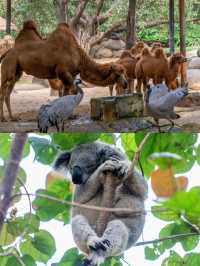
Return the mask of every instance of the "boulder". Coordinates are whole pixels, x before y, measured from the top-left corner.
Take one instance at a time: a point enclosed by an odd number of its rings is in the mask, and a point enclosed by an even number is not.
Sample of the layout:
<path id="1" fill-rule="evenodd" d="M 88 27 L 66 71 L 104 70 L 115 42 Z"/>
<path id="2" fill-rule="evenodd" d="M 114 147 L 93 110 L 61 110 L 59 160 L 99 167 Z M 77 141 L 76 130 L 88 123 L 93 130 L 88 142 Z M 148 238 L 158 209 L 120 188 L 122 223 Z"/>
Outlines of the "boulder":
<path id="1" fill-rule="evenodd" d="M 189 65 L 189 69 L 200 69 L 200 57 L 195 57 L 197 58 L 193 58 L 190 62 Z"/>
<path id="2" fill-rule="evenodd" d="M 96 54 L 101 47 L 100 45 L 95 45 L 95 46 L 91 48 L 90 52 L 90 56 L 95 57 L 96 55 Z"/>
<path id="3" fill-rule="evenodd" d="M 122 55 L 123 51 L 124 50 L 120 50 L 118 51 L 113 51 L 113 57 L 118 58 Z"/>
<path id="4" fill-rule="evenodd" d="M 190 88 L 194 90 L 200 90 L 200 69 L 189 69 L 187 73 L 189 85 Z"/>
<path id="5" fill-rule="evenodd" d="M 101 45 L 102 47 L 112 50 L 123 50 L 125 47 L 125 42 L 121 40 L 116 40 L 110 39 L 106 41 L 104 41 Z"/>
<path id="6" fill-rule="evenodd" d="M 99 59 L 104 58 L 111 58 L 113 55 L 112 51 L 110 49 L 104 48 L 102 49 L 100 49 L 96 52 L 95 57 L 95 58 Z"/>

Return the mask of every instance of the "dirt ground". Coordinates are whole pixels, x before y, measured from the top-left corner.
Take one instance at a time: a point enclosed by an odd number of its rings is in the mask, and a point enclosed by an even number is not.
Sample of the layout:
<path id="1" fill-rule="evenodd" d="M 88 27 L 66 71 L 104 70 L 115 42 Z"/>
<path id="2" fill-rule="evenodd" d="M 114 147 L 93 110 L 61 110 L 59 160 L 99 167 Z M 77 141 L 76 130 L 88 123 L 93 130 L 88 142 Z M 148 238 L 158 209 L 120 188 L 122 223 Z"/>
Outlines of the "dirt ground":
<path id="1" fill-rule="evenodd" d="M 40 85 L 31 83 L 32 77 L 26 75 L 20 82 L 16 84 L 15 89 L 11 96 L 11 105 L 14 116 L 19 117 L 19 122 L 0 122 L 0 132 L 20 132 L 24 131 L 29 132 L 37 131 L 37 114 L 41 105 L 49 102 L 56 98 L 55 96 L 50 96 L 50 88 L 45 88 Z M 66 123 L 66 131 L 81 131 L 85 132 L 90 131 L 94 132 L 98 131 L 111 132 L 123 132 L 147 130 L 156 131 L 158 130 L 147 122 L 153 120 L 147 117 L 123 119 L 112 123 L 106 123 L 99 121 L 92 121 L 90 118 L 90 99 L 96 97 L 109 96 L 109 89 L 105 87 L 91 87 L 89 88 L 84 88 L 84 97 L 81 103 L 77 108 L 74 113 L 76 115 L 76 119 L 70 120 Z M 195 100 L 186 107 L 179 107 L 175 110 L 180 114 L 181 118 L 176 121 L 177 127 L 172 131 L 177 131 L 200 132 L 200 90 L 191 92 L 195 94 Z M 161 129 L 166 132 L 169 128 L 168 126 Z M 6 117 L 9 117 L 6 108 L 4 107 Z M 161 124 L 166 124 L 166 121 L 161 121 Z M 50 128 L 50 132 L 56 130 Z"/>

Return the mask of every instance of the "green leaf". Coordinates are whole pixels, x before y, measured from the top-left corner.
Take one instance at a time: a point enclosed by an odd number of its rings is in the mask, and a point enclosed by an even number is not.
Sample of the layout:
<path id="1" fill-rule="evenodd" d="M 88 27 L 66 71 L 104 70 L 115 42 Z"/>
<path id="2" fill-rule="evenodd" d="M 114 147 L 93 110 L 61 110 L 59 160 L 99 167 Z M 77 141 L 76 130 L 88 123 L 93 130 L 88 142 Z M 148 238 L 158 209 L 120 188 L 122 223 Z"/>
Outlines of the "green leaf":
<path id="1" fill-rule="evenodd" d="M 152 214 L 157 218 L 164 221 L 175 221 L 179 219 L 180 218 L 180 214 L 172 210 L 167 210 L 167 209 L 164 211 L 159 211 L 163 209 L 162 206 L 152 206 L 151 211 L 152 209 Z"/>
<path id="2" fill-rule="evenodd" d="M 184 265 L 184 261 L 183 260 L 175 251 L 171 251 L 170 254 L 171 255 L 162 262 L 162 266 L 180 266 Z"/>
<path id="3" fill-rule="evenodd" d="M 10 234 L 16 237 L 21 235 L 25 231 L 28 233 L 33 233 L 38 231 L 39 230 L 39 226 L 40 222 L 37 216 L 33 214 L 25 214 L 24 217 L 18 217 L 13 220 L 8 221 L 8 229 L 7 229 Z"/>
<path id="4" fill-rule="evenodd" d="M 35 154 L 35 159 L 43 164 L 47 164 L 47 165 L 51 164 L 54 160 L 58 152 L 58 150 L 57 146 L 52 143 L 51 142 L 50 140 L 46 138 L 36 137 L 31 137 L 30 136 L 29 141 L 34 150 Z"/>
<path id="5" fill-rule="evenodd" d="M 8 133 L 0 133 L 0 156 L 3 160 L 7 160 L 9 158 L 11 145 L 12 143 L 12 139 L 10 134 Z"/>
<path id="6" fill-rule="evenodd" d="M 196 150 L 196 158 L 199 165 L 200 165 L 200 144 Z"/>
<path id="7" fill-rule="evenodd" d="M 57 145 L 63 150 L 69 150 L 73 148 L 75 146 L 81 144 L 89 143 L 94 141 L 98 139 L 99 138 L 101 134 L 99 133 L 62 133 L 58 133 L 60 134 L 54 133 L 56 134 L 52 134 L 52 142 Z"/>
<path id="8" fill-rule="evenodd" d="M 199 266 L 200 264 L 200 254 L 198 253 L 199 254 L 195 253 L 191 253 L 186 255 L 185 254 L 184 261 L 184 265 L 187 266 Z"/>
<path id="9" fill-rule="evenodd" d="M 22 260 L 26 266 L 37 266 L 35 260 L 29 255 L 24 255 L 22 258 Z"/>
<path id="10" fill-rule="evenodd" d="M 16 237 L 12 235 L 8 232 L 8 224 L 4 223 L 4 224 L 1 231 L 0 238 L 0 245 L 5 246 L 12 244 L 16 239 Z"/>
<path id="11" fill-rule="evenodd" d="M 156 250 L 156 249 L 148 247 L 145 247 L 145 258 L 148 260 L 152 260 L 152 261 L 156 260 L 159 256 L 159 255 Z"/>
<path id="12" fill-rule="evenodd" d="M 34 260 L 45 263 L 53 256 L 56 250 L 54 237 L 52 237 L 50 233 L 44 230 L 40 230 L 40 231 L 34 234 L 33 238 L 29 238 L 29 239 L 25 241 L 20 244 L 20 250 L 24 255 L 28 255 L 32 256 Z"/>
<path id="13" fill-rule="evenodd" d="M 83 261 L 83 255 L 80 255 L 77 248 L 73 248 L 71 249 L 70 249 L 66 252 L 65 253 L 61 260 L 57 265 L 58 266 L 75 266 L 82 265 Z"/>
<path id="14" fill-rule="evenodd" d="M 121 140 L 122 146 L 124 149 L 129 159 L 132 160 L 135 152 L 137 148 L 137 146 L 135 140 L 135 134 L 133 133 L 124 133 L 122 134 L 121 135 Z"/>
<path id="15" fill-rule="evenodd" d="M 99 138 L 98 140 L 99 140 L 106 143 L 111 144 L 116 144 L 116 138 L 114 134 L 112 133 L 102 133 Z"/>

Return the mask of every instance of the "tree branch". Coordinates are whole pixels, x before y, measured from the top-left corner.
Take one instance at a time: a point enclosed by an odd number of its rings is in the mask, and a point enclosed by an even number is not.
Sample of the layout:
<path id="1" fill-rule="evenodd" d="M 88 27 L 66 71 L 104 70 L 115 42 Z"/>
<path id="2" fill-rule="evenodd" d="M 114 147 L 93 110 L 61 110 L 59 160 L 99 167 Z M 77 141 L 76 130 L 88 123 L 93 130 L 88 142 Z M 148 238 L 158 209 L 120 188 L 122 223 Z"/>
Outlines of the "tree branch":
<path id="1" fill-rule="evenodd" d="M 139 242 L 134 245 L 137 246 L 141 246 L 145 245 L 154 244 L 165 241 L 170 240 L 182 238 L 185 238 L 193 236 L 200 236 L 200 233 L 184 233 L 186 234 L 181 234 L 173 235 L 168 237 L 160 238 L 154 240 Z"/>
<path id="2" fill-rule="evenodd" d="M 90 47 L 91 48 L 96 45 L 102 42 L 104 38 L 108 38 L 112 33 L 113 32 L 118 29 L 123 25 L 124 21 L 120 21 L 122 22 L 119 22 L 111 26 L 112 27 L 105 32 L 98 38 L 91 42 Z"/>
<path id="3" fill-rule="evenodd" d="M 18 172 L 20 162 L 24 146 L 26 142 L 27 137 L 27 133 L 16 133 L 13 141 L 10 154 L 10 158 L 7 164 L 5 171 L 4 178 L 0 191 L 0 233 L 2 228 L 4 221 L 6 217 L 7 211 L 10 205 L 11 199 L 12 190 L 16 180 Z"/>
<path id="4" fill-rule="evenodd" d="M 78 5 L 76 14 L 72 20 L 71 19 L 71 23 L 70 23 L 72 28 L 76 28 L 77 24 L 79 23 L 80 19 L 81 18 L 86 7 L 89 1 L 90 0 L 79 0 L 79 5 Z"/>

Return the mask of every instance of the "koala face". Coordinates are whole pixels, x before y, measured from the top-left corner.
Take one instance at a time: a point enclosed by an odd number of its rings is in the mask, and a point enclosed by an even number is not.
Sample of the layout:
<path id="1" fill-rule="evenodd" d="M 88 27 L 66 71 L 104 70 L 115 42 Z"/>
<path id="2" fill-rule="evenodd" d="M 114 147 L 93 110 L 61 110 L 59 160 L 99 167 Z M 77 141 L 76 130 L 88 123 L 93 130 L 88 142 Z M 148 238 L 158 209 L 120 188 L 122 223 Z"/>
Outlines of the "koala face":
<path id="1" fill-rule="evenodd" d="M 118 150 L 110 145 L 104 144 L 100 142 L 95 142 L 88 144 L 84 144 L 77 146 L 70 152 L 66 152 L 60 155 L 57 159 L 54 166 L 55 169 L 63 168 L 67 169 L 70 173 L 72 177 L 72 183 L 80 185 L 86 183 L 89 178 L 99 166 L 107 160 L 125 160 L 126 157 Z"/>
<path id="2" fill-rule="evenodd" d="M 99 167 L 100 163 L 100 159 L 95 151 L 92 153 L 78 148 L 72 152 L 71 155 L 68 166 L 68 168 L 71 174 L 72 178 L 72 182 L 75 184 L 85 184 L 93 172 Z"/>

